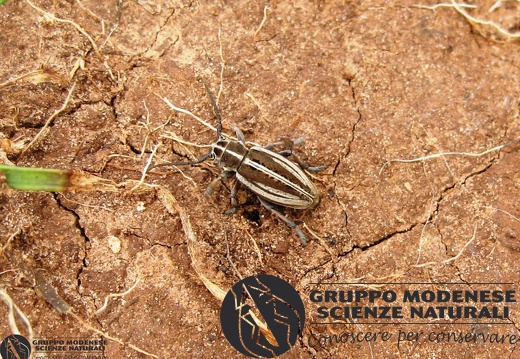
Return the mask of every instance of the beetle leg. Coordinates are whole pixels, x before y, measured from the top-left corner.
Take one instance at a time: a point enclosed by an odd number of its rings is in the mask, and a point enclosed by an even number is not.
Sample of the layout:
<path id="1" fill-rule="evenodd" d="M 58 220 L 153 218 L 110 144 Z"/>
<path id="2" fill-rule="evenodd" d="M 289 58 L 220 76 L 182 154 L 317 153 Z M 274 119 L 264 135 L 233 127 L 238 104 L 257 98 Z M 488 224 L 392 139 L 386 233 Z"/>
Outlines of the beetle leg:
<path id="1" fill-rule="evenodd" d="M 258 197 L 259 200 L 263 206 L 274 214 L 287 224 L 290 227 L 295 230 L 304 246 L 307 244 L 306 236 L 298 225 L 283 214 L 274 208 L 272 204 L 265 200 L 260 197 Z"/>
<path id="2" fill-rule="evenodd" d="M 287 156 L 287 157 L 292 156 L 294 160 L 301 168 L 310 172 L 318 172 L 323 170 L 327 167 L 322 165 L 320 166 L 311 166 L 303 161 L 291 151 L 290 152 Z"/>
<path id="3" fill-rule="evenodd" d="M 245 137 L 242 131 L 237 127 L 233 125 L 231 127 L 235 132 L 237 137 L 242 144 L 246 145 L 246 142 Z"/>
<path id="4" fill-rule="evenodd" d="M 275 147 L 280 146 L 284 148 L 288 149 L 292 148 L 295 144 L 295 142 L 299 141 L 299 139 L 295 141 L 287 140 L 282 140 L 275 142 L 270 143 L 262 147 L 269 150 L 271 150 Z M 298 144 L 301 143 L 300 141 Z"/>
<path id="5" fill-rule="evenodd" d="M 286 149 L 290 151 L 291 147 L 297 146 L 303 143 L 306 139 L 306 137 L 301 137 L 293 141 L 293 140 L 288 139 L 282 139 L 282 140 L 265 145 L 264 148 L 270 150 L 277 146 L 281 146 Z"/>
<path id="6" fill-rule="evenodd" d="M 281 146 L 286 149 L 277 152 L 283 156 L 288 157 L 292 156 L 297 164 L 303 169 L 312 172 L 318 172 L 324 170 L 327 166 L 311 166 L 301 160 L 296 156 L 292 150 L 292 147 L 299 145 L 305 141 L 306 137 L 300 137 L 294 141 L 288 140 L 283 140 L 276 142 L 271 143 L 264 146 L 264 148 L 270 150 L 277 146 Z"/>
<path id="7" fill-rule="evenodd" d="M 292 155 L 293 154 L 292 150 L 286 149 L 288 150 L 284 150 L 277 152 L 281 155 L 285 157 L 288 157 Z"/>
<path id="8" fill-rule="evenodd" d="M 216 186 L 224 179 L 228 178 L 234 175 L 235 171 L 224 171 L 221 175 L 213 180 L 210 184 L 206 190 L 204 194 L 207 197 L 211 196 L 215 190 Z"/>
<path id="9" fill-rule="evenodd" d="M 240 182 L 237 180 L 235 180 L 235 182 L 232 188 L 230 196 L 231 196 L 231 207 L 229 210 L 225 211 L 225 214 L 230 215 L 235 213 L 237 209 L 238 203 L 237 197 L 238 189 Z"/>

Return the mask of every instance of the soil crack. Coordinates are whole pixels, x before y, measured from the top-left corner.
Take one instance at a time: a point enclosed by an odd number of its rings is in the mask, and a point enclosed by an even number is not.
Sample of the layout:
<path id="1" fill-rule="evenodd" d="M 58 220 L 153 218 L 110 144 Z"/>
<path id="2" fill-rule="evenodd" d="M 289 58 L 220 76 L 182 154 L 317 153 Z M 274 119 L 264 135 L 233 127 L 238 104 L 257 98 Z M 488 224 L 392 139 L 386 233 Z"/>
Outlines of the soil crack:
<path id="1" fill-rule="evenodd" d="M 83 272 L 84 268 L 88 267 L 87 260 L 88 255 L 90 247 L 91 240 L 87 235 L 85 229 L 81 223 L 81 218 L 79 214 L 72 209 L 68 208 L 67 206 L 63 204 L 58 193 L 54 193 L 54 198 L 59 207 L 74 216 L 75 220 L 75 226 L 78 230 L 84 242 L 84 255 L 81 259 L 82 265 L 78 271 L 76 275 L 78 292 L 81 296 L 81 293 L 79 289 L 81 285 L 81 276 Z"/>

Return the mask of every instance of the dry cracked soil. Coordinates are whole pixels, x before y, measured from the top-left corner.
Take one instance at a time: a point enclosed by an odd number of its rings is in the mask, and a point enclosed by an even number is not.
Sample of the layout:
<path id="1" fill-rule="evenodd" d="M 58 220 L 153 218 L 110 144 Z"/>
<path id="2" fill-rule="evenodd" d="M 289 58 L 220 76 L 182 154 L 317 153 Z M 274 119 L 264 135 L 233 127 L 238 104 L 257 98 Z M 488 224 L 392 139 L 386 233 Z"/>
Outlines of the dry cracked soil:
<path id="1" fill-rule="evenodd" d="M 307 312 L 303 335 L 283 358 L 517 358 L 520 315 L 519 300 L 471 303 L 477 307 L 488 306 L 508 315 L 504 318 L 416 318 L 388 319 L 340 318 L 332 325 L 324 325 L 318 307 L 351 307 L 357 303 L 318 303 L 311 300 L 312 291 L 374 291 L 396 293 L 396 302 L 379 300 L 357 304 L 370 307 L 399 306 L 407 314 L 413 305 L 438 307 L 439 303 L 403 303 L 404 291 L 518 291 L 520 274 L 520 50 L 519 46 L 520 8 L 518 1 L 477 1 L 461 6 L 454 2 L 416 1 L 175 1 L 10 0 L 0 6 L 0 163 L 83 171 L 117 183 L 115 190 L 72 191 L 60 193 L 14 191 L 3 186 L 0 195 L 0 292 L 0 338 L 16 331 L 32 338 L 82 338 L 107 340 L 103 353 L 108 358 L 243 358 L 228 342 L 221 330 L 219 289 L 225 293 L 242 277 L 265 272 L 288 281 L 301 295 Z M 310 211 L 283 210 L 300 224 L 310 243 L 303 247 L 294 231 L 261 206 L 253 194 L 241 186 L 236 214 L 227 215 L 232 180 L 225 180 L 209 198 L 203 192 L 222 170 L 209 161 L 195 166 L 155 168 L 137 186 L 147 163 L 194 160 L 208 150 L 197 146 L 214 142 L 216 118 L 201 79 L 217 96 L 226 134 L 234 134 L 233 125 L 241 129 L 249 142 L 265 144 L 284 139 L 307 138 L 294 152 L 306 163 L 327 166 L 322 172 L 310 174 L 320 193 L 320 206 Z M 349 334 L 389 332 L 390 340 L 334 341 Z M 459 342 L 443 337 L 449 333 L 480 337 L 475 341 Z M 492 335 L 510 338 L 501 343 L 483 341 Z M 171 105 L 199 116 L 208 126 Z"/>

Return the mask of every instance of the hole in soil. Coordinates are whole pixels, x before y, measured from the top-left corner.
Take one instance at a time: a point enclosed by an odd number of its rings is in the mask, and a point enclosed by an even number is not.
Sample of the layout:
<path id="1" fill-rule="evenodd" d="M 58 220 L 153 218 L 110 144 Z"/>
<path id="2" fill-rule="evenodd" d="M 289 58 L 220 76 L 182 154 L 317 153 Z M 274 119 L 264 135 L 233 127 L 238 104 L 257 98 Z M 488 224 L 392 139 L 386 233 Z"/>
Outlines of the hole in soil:
<path id="1" fill-rule="evenodd" d="M 243 216 L 250 221 L 257 223 L 260 227 L 260 214 L 258 210 L 255 209 L 250 211 L 246 210 L 243 211 Z"/>

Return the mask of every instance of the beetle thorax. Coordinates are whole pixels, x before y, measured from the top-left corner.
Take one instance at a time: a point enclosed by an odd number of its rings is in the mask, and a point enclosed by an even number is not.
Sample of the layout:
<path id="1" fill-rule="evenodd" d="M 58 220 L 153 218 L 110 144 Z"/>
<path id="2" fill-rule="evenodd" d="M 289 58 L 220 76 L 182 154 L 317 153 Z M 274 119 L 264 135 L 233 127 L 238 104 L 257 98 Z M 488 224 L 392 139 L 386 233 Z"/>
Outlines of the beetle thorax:
<path id="1" fill-rule="evenodd" d="M 244 158 L 248 154 L 249 150 L 242 142 L 225 139 L 221 139 L 216 142 L 212 144 L 212 149 L 211 151 L 213 160 L 219 165 L 225 169 L 225 170 L 236 171 L 242 162 Z"/>

